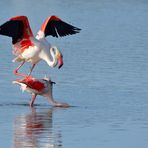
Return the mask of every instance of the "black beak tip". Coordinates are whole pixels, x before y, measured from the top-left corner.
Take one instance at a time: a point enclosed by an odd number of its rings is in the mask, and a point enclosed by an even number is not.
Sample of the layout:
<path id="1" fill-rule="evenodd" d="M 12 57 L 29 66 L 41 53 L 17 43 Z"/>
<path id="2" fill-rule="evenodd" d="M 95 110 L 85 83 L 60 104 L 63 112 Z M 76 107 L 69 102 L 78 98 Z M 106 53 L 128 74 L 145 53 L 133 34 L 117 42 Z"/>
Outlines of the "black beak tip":
<path id="1" fill-rule="evenodd" d="M 58 69 L 60 69 L 63 65 L 63 64 L 59 66 Z"/>
<path id="2" fill-rule="evenodd" d="M 56 82 L 51 81 L 52 84 L 56 84 Z"/>

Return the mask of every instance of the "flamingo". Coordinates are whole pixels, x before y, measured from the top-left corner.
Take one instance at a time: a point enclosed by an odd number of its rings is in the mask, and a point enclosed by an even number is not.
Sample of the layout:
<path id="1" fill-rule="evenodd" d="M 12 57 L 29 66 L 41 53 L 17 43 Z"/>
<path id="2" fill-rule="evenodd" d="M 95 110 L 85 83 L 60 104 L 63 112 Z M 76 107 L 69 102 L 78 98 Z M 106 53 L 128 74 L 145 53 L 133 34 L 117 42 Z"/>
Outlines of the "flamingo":
<path id="1" fill-rule="evenodd" d="M 11 19 L 0 26 L 0 35 L 4 35 L 12 38 L 12 42 L 13 54 L 17 57 L 12 61 L 15 62 L 21 62 L 21 64 L 14 70 L 14 74 L 21 76 L 26 76 L 26 75 L 19 73 L 18 70 L 22 67 L 25 62 L 29 62 L 33 65 L 32 66 L 28 75 L 30 75 L 33 70 L 35 66 L 40 60 L 44 60 L 50 67 L 56 67 L 58 63 L 58 68 L 61 68 L 63 64 L 63 57 L 60 51 L 57 47 L 52 47 L 50 43 L 49 44 L 45 37 L 50 36 L 57 37 L 61 37 L 78 33 L 82 30 L 69 24 L 61 20 L 59 17 L 55 16 L 49 16 L 42 25 L 35 38 L 30 27 L 29 22 L 27 16 L 16 16 L 11 18 L 9 18 Z"/>
<path id="2" fill-rule="evenodd" d="M 33 76 L 28 76 L 24 77 L 24 78 L 13 81 L 14 84 L 17 84 L 21 86 L 22 91 L 26 91 L 32 94 L 32 98 L 29 104 L 30 104 L 30 107 L 33 107 L 34 103 L 35 100 L 37 95 L 40 95 L 48 98 L 48 100 L 51 104 L 52 105 L 58 107 L 68 107 L 70 106 L 66 103 L 55 101 L 53 97 L 52 92 L 53 84 L 55 84 L 55 82 L 53 82 L 49 79 L 45 77 L 46 78 L 41 79 L 37 79 L 32 77 Z"/>

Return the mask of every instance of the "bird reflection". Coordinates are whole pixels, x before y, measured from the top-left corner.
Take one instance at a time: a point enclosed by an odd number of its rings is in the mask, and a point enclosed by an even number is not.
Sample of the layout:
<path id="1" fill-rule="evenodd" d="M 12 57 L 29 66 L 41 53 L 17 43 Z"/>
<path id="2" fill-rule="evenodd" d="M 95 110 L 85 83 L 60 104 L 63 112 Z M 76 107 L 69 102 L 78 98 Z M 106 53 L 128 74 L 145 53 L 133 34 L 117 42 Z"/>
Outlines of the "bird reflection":
<path id="1" fill-rule="evenodd" d="M 59 131 L 56 131 L 56 128 L 53 132 L 52 121 L 52 115 L 55 108 L 53 108 L 43 112 L 37 112 L 36 109 L 33 108 L 31 113 L 23 115 L 16 117 L 14 127 L 14 148 L 22 148 L 26 147 L 33 148 L 60 148 L 62 147 L 61 134 Z"/>

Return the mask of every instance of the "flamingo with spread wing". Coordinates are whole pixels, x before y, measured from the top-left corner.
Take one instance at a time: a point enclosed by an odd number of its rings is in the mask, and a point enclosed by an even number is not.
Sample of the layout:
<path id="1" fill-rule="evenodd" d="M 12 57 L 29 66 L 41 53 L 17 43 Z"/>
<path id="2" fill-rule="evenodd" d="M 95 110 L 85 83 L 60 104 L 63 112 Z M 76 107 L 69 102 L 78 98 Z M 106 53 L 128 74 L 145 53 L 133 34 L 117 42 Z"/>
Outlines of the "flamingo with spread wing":
<path id="1" fill-rule="evenodd" d="M 4 35 L 12 38 L 12 40 L 13 54 L 17 57 L 12 61 L 17 62 L 21 62 L 21 63 L 14 71 L 15 74 L 21 76 L 27 76 L 18 72 L 18 71 L 26 61 L 32 63 L 32 66 L 28 75 L 30 75 L 32 71 L 35 66 L 40 60 L 44 60 L 50 67 L 55 67 L 58 65 L 59 69 L 63 64 L 63 57 L 59 49 L 56 47 L 48 43 L 45 37 L 50 36 L 57 37 L 61 37 L 78 33 L 82 30 L 69 24 L 63 21 L 58 17 L 56 16 L 52 16 L 48 17 L 42 25 L 35 38 L 30 27 L 28 19 L 26 16 L 16 16 L 11 18 L 11 19 L 0 26 L 0 35 Z"/>

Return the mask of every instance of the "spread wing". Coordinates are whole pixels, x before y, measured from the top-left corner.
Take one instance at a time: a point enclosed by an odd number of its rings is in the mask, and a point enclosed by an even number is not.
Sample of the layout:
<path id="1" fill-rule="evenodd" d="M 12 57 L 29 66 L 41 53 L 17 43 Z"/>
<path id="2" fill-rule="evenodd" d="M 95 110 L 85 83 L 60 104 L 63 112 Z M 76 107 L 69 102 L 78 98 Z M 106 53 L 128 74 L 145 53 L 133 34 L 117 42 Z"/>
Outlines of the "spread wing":
<path id="1" fill-rule="evenodd" d="M 33 36 L 29 23 L 28 18 L 25 16 L 18 16 L 11 18 L 11 19 L 0 26 L 0 34 L 3 35 L 7 36 L 12 37 L 12 43 L 14 44 L 18 42 L 24 38 L 24 39 L 28 39 L 31 36 Z"/>
<path id="2" fill-rule="evenodd" d="M 80 32 L 81 29 L 78 28 L 67 23 L 63 21 L 59 18 L 56 16 L 52 16 L 48 17 L 42 25 L 40 29 L 40 32 L 44 33 L 41 35 L 45 37 L 47 36 L 51 36 L 50 35 L 54 37 L 63 37 L 63 36 L 75 34 Z"/>

